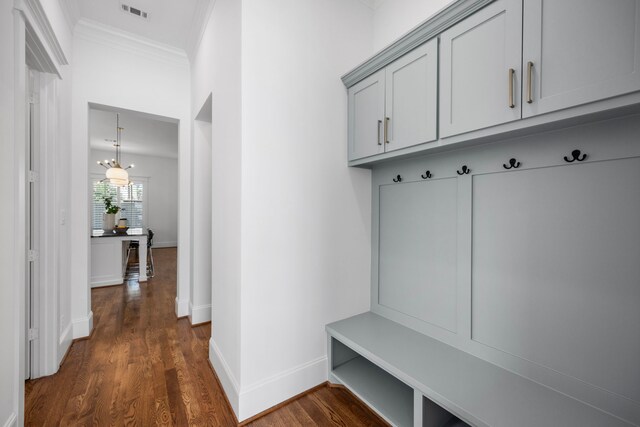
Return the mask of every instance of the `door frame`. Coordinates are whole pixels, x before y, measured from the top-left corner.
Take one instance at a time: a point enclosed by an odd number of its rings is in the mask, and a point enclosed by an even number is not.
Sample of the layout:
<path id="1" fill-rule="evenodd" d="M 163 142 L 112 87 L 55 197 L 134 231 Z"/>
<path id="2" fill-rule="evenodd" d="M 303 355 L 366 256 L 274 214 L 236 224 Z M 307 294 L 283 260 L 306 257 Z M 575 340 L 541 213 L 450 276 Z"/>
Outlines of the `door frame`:
<path id="1" fill-rule="evenodd" d="M 14 108 L 13 112 L 14 140 L 9 155 L 12 171 L 12 209 L 9 227 L 9 234 L 13 244 L 12 252 L 13 260 L 9 276 L 15 285 L 14 304 L 14 321 L 16 328 L 13 342 L 15 367 L 14 372 L 14 391 L 18 395 L 14 397 L 12 418 L 18 426 L 24 424 L 24 396 L 26 324 L 27 236 L 27 190 L 29 165 L 27 155 L 29 133 L 27 129 L 29 109 L 27 79 L 27 63 L 44 77 L 36 89 L 40 99 L 37 128 L 40 134 L 40 148 L 54 149 L 57 142 L 58 127 L 56 121 L 58 100 L 57 81 L 62 78 L 61 67 L 68 62 L 39 0 L 14 0 L 13 15 L 14 52 L 13 57 L 14 81 L 13 90 Z M 58 310 L 57 288 L 39 280 L 33 289 L 41 303 L 38 309 L 38 326 L 40 333 L 37 370 L 31 375 L 47 375 L 52 368 L 55 373 L 59 363 Z M 47 239 L 46 250 L 41 251 L 40 264 L 50 266 L 56 273 L 47 279 L 57 285 L 57 216 L 40 215 L 47 219 L 45 227 L 40 229 L 39 237 L 53 235 Z M 55 201 L 55 191 L 56 179 L 40 180 L 39 202 L 41 208 L 52 207 L 52 213 L 58 213 L 51 203 Z M 55 159 L 43 157 L 44 151 L 39 150 L 39 157 L 48 161 L 41 162 L 40 176 L 45 177 L 43 164 L 48 163 L 47 178 L 55 172 Z M 41 277 L 47 276 L 51 271 L 42 269 Z M 41 249 L 45 247 L 39 239 Z M 45 93 L 47 101 L 42 100 Z"/>

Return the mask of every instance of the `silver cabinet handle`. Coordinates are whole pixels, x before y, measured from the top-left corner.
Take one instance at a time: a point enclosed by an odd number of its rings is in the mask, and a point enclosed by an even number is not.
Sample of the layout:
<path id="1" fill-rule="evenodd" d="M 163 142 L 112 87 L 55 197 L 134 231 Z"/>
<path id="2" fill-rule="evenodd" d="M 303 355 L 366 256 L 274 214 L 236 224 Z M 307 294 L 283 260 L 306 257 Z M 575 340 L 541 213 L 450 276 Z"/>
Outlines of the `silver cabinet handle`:
<path id="1" fill-rule="evenodd" d="M 513 68 L 509 68 L 508 75 L 508 95 L 509 99 L 508 100 L 508 104 L 509 108 L 515 108 L 514 97 L 513 83 L 515 71 Z"/>
<path id="2" fill-rule="evenodd" d="M 532 93 L 532 71 L 534 64 L 531 60 L 527 64 L 527 81 L 528 79 L 527 86 L 527 103 L 531 103 L 533 102 Z"/>
<path id="3" fill-rule="evenodd" d="M 384 134 L 384 139 L 386 144 L 390 143 L 389 142 L 388 137 L 388 124 L 390 120 L 390 118 L 389 117 L 385 117 Z"/>
<path id="4" fill-rule="evenodd" d="M 377 123 L 377 143 L 378 145 L 382 145 L 382 143 L 380 137 L 380 129 L 382 124 L 382 120 L 378 120 Z"/>

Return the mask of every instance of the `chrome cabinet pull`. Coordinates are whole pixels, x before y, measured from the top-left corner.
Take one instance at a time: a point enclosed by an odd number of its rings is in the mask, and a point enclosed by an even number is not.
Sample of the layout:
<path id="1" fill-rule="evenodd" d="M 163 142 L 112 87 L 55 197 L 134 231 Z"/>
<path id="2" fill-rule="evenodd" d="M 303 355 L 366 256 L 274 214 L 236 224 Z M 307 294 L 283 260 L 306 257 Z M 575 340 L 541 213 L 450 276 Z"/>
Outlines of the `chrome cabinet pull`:
<path id="1" fill-rule="evenodd" d="M 384 134 L 384 136 L 385 144 L 389 144 L 388 135 L 388 124 L 390 119 L 389 117 L 385 117 Z"/>
<path id="2" fill-rule="evenodd" d="M 508 95 L 509 99 L 508 100 L 508 104 L 509 108 L 515 108 L 514 97 L 513 82 L 515 71 L 513 68 L 509 68 L 508 75 Z"/>
<path id="3" fill-rule="evenodd" d="M 378 120 L 377 123 L 377 143 L 378 145 L 382 145 L 382 143 L 380 137 L 380 128 L 382 124 L 382 120 Z"/>
<path id="4" fill-rule="evenodd" d="M 528 79 L 527 88 L 527 103 L 531 103 L 533 102 L 532 95 L 532 70 L 534 65 L 532 61 L 527 62 L 527 81 Z"/>

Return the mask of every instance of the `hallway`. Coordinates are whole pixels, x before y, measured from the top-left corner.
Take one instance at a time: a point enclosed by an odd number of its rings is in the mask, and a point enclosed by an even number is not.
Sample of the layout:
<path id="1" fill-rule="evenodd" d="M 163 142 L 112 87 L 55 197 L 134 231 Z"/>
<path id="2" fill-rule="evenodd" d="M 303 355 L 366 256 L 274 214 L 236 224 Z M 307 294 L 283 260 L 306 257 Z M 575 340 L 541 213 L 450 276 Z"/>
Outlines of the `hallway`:
<path id="1" fill-rule="evenodd" d="M 187 318 L 176 320 L 173 308 L 176 290 L 176 248 L 154 250 L 156 273 L 154 278 L 143 284 L 139 283 L 130 263 L 125 285 L 92 289 L 92 307 L 94 315 L 94 331 L 91 338 L 74 342 L 56 375 L 26 382 L 25 411 L 25 424 L 34 426 L 55 425 L 141 425 L 196 425 L 235 426 L 236 421 L 208 362 L 208 343 L 211 328 L 210 323 L 192 328 Z M 328 425 L 350 426 L 359 425 L 384 425 L 377 416 L 343 389 L 323 386 L 250 424 L 255 426 Z"/>

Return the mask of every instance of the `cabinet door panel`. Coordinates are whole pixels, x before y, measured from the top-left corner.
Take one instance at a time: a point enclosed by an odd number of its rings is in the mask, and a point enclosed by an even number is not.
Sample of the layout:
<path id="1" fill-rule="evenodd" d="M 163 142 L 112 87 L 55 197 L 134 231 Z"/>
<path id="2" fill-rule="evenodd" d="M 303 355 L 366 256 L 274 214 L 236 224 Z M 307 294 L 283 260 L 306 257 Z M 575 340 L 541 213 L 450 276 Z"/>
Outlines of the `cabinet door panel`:
<path id="1" fill-rule="evenodd" d="M 350 88 L 348 92 L 348 102 L 349 114 L 348 118 L 349 128 L 349 150 L 348 155 L 350 161 L 384 152 L 382 137 L 382 125 L 384 117 L 384 70 L 381 70 Z"/>
<path id="2" fill-rule="evenodd" d="M 438 43 L 437 39 L 433 39 L 386 67 L 386 115 L 389 119 L 388 128 L 388 143 L 385 147 L 385 152 L 432 141 L 437 140 L 437 57 Z"/>
<path id="3" fill-rule="evenodd" d="M 395 185 L 384 185 L 380 188 L 378 304 L 453 332 L 457 330 L 456 279 L 457 254 L 456 249 L 457 201 L 457 179 L 450 178 Z"/>
<path id="4" fill-rule="evenodd" d="M 599 0 L 527 0 L 524 7 L 523 66 L 524 71 L 529 61 L 533 62 L 532 75 L 532 103 L 523 102 L 523 118 L 611 97 L 640 89 L 640 0 L 617 0 L 612 2 Z M 528 99 L 528 76 L 525 70 L 523 96 Z"/>
<path id="5" fill-rule="evenodd" d="M 517 0 L 498 0 L 441 34 L 440 92 L 441 118 L 441 135 L 445 137 L 496 125 L 519 119 L 521 116 L 520 97 L 522 13 L 522 2 Z M 508 93 L 511 81 L 513 92 L 511 100 Z M 513 77 L 509 73 L 510 68 L 514 70 Z M 512 98 L 514 107 L 510 108 Z"/>
<path id="6" fill-rule="evenodd" d="M 497 349 L 640 402 L 640 282 L 640 222 L 637 215 L 640 210 L 640 158 L 624 159 L 473 176 L 472 339 Z"/>

